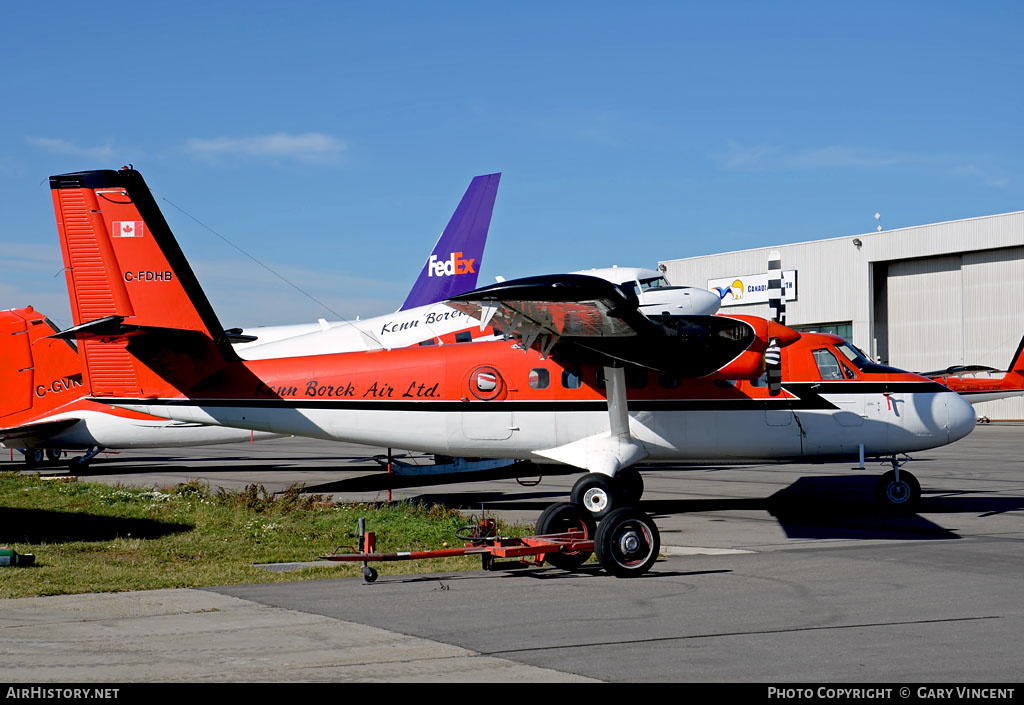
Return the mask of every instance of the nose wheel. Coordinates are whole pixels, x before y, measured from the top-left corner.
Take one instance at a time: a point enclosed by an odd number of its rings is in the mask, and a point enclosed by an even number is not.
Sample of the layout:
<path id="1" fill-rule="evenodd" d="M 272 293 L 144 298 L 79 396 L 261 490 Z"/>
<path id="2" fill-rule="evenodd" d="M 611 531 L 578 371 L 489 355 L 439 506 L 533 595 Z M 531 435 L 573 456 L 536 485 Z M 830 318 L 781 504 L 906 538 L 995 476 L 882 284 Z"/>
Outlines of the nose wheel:
<path id="1" fill-rule="evenodd" d="M 913 513 L 918 509 L 921 497 L 921 485 L 913 474 L 900 468 L 906 461 L 900 462 L 894 457 L 892 461 L 893 469 L 883 474 L 876 483 L 875 491 L 876 499 L 882 508 L 895 513 Z"/>

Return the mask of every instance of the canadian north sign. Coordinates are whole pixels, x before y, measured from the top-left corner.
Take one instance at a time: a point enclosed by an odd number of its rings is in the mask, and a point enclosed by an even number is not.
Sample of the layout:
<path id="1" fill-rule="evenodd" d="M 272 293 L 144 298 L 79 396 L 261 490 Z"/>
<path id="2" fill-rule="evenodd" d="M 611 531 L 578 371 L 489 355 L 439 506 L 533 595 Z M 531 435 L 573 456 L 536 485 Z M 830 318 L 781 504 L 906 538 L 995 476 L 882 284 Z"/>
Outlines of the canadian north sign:
<path id="1" fill-rule="evenodd" d="M 771 293 L 768 286 L 770 273 L 755 274 L 708 279 L 707 289 L 719 295 L 722 307 L 730 306 L 768 303 Z M 786 301 L 792 301 L 797 299 L 797 270 L 785 270 L 783 274 L 783 285 Z"/>

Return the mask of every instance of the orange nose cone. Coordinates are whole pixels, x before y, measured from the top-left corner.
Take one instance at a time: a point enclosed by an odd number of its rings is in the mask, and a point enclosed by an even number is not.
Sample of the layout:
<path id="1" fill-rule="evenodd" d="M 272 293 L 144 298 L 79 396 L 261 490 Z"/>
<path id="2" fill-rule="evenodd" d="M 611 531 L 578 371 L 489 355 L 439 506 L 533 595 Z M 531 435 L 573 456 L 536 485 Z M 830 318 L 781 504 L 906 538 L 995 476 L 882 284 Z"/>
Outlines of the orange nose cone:
<path id="1" fill-rule="evenodd" d="M 777 338 L 781 347 L 784 347 L 793 343 L 800 339 L 801 333 L 769 319 L 768 324 L 768 335 L 769 339 L 773 338 Z"/>

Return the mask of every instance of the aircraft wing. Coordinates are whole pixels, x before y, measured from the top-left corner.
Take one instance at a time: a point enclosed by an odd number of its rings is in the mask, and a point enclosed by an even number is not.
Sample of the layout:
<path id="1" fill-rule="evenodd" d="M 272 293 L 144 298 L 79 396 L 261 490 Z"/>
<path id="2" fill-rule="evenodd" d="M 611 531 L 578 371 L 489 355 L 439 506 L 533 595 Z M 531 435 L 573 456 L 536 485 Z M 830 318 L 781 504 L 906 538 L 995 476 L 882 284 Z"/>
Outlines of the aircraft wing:
<path id="1" fill-rule="evenodd" d="M 8 443 L 14 441 L 19 446 L 23 444 L 40 444 L 45 442 L 55 435 L 79 423 L 80 419 L 71 418 L 51 421 L 47 421 L 6 428 L 0 428 L 0 443 Z"/>
<path id="2" fill-rule="evenodd" d="M 563 363 L 629 364 L 680 376 L 693 377 L 711 374 L 753 347 L 760 355 L 764 347 L 756 344 L 761 337 L 751 323 L 737 318 L 704 315 L 692 316 L 648 316 L 640 313 L 638 301 L 607 280 L 585 275 L 561 274 L 505 281 L 449 299 L 447 304 L 520 341 L 524 348 L 532 348 Z"/>

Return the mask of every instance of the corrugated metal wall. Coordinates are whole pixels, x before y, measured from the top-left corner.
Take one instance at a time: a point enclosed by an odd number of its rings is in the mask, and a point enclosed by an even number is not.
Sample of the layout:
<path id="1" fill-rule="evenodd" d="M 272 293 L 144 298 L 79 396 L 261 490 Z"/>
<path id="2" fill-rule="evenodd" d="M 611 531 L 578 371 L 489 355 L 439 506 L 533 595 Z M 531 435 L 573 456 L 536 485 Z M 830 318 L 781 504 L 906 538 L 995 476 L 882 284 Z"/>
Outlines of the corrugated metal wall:
<path id="1" fill-rule="evenodd" d="M 1006 368 L 1024 333 L 1024 246 L 892 263 L 888 269 L 889 359 L 894 366 L 920 371 L 940 369 L 957 364 L 979 364 L 1002 369 Z M 978 415 L 1001 419 L 1024 419 L 1024 398 L 978 404 Z"/>
<path id="2" fill-rule="evenodd" d="M 878 325 L 888 361 L 895 366 L 923 372 L 956 364 L 982 364 L 1004 370 L 1024 333 L 1024 211 L 818 241 L 661 262 L 671 284 L 705 286 L 708 279 L 765 272 L 768 251 L 781 250 L 784 269 L 797 269 L 799 300 L 787 305 L 788 323 L 798 325 L 852 321 L 854 344 L 871 352 Z M 977 405 L 979 414 L 995 419 L 1024 419 L 1024 397 Z M 767 305 L 731 307 L 726 312 L 769 316 Z M 872 282 L 872 272 L 883 281 Z"/>

